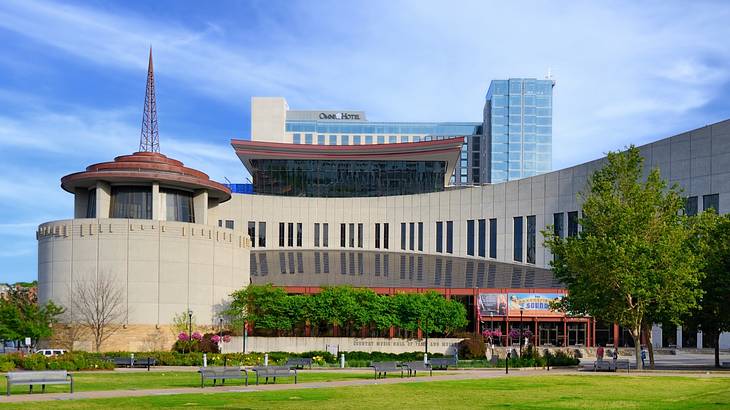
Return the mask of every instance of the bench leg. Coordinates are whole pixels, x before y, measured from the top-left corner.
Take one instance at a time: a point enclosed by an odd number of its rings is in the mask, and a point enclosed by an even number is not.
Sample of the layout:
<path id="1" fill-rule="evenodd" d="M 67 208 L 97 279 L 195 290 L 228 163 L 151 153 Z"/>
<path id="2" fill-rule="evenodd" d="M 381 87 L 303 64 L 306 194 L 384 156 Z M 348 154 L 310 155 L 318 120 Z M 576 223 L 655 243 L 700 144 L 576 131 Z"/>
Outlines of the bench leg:
<path id="1" fill-rule="evenodd" d="M 294 384 L 297 384 L 297 375 L 295 372 L 294 379 Z"/>
<path id="2" fill-rule="evenodd" d="M 45 384 L 42 384 L 42 393 L 45 393 Z"/>

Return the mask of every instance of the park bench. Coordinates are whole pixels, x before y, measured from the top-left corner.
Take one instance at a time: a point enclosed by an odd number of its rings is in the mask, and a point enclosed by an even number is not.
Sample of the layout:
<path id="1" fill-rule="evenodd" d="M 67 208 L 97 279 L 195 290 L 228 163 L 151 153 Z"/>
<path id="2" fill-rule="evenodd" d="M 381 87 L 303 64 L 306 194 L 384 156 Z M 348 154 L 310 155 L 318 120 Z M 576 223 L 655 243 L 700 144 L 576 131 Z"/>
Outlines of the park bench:
<path id="1" fill-rule="evenodd" d="M 147 368 L 148 372 L 152 366 L 156 366 L 156 359 L 151 357 L 141 358 L 137 358 L 113 357 L 111 358 L 107 358 L 107 360 L 112 362 L 117 367 L 140 368 Z"/>
<path id="2" fill-rule="evenodd" d="M 404 367 L 402 367 L 396 362 L 372 362 L 370 367 L 374 368 L 375 379 L 382 378 L 386 378 L 388 372 L 396 372 L 400 371 L 402 379 L 404 372 Z"/>
<path id="3" fill-rule="evenodd" d="M 613 361 L 611 365 L 612 369 L 615 373 L 619 369 L 626 369 L 627 373 L 631 372 L 630 371 L 630 364 L 629 360 L 615 360 L 617 361 Z"/>
<path id="4" fill-rule="evenodd" d="M 33 385 L 38 385 L 39 383 L 42 387 L 42 392 L 45 392 L 45 386 L 52 384 L 70 384 L 70 392 L 73 393 L 73 376 L 65 370 L 59 371 L 29 371 L 9 372 L 6 374 L 7 382 L 7 396 L 10 396 L 11 386 L 16 385 L 29 385 L 29 393 L 32 393 Z"/>
<path id="5" fill-rule="evenodd" d="M 273 382 L 276 383 L 276 377 L 294 377 L 294 384 L 297 384 L 297 370 L 286 366 L 265 366 L 263 367 L 255 367 L 252 369 L 256 374 L 256 385 L 260 384 L 259 383 L 259 378 L 265 378 L 265 384 L 268 384 L 268 379 L 273 377 Z"/>
<path id="6" fill-rule="evenodd" d="M 416 376 L 418 371 L 428 371 L 430 376 L 432 376 L 432 369 L 430 363 L 425 363 L 422 361 L 411 361 L 409 362 L 402 363 L 402 366 L 405 366 L 408 372 L 408 376 Z"/>
<path id="7" fill-rule="evenodd" d="M 458 363 L 458 359 L 453 356 L 449 357 L 433 358 L 429 359 L 429 364 L 431 365 L 432 369 L 436 369 L 447 370 L 449 366 L 456 366 Z"/>
<path id="8" fill-rule="evenodd" d="M 312 358 L 288 358 L 286 363 L 285 366 L 291 368 L 298 369 L 302 369 L 306 366 L 310 369 L 312 368 L 312 364 L 313 362 Z"/>
<path id="9" fill-rule="evenodd" d="M 216 386 L 217 380 L 221 380 L 221 385 L 225 384 L 225 380 L 230 379 L 244 379 L 245 383 L 245 386 L 248 386 L 248 372 L 244 369 L 237 367 L 213 366 L 201 367 L 199 371 L 201 375 L 201 388 L 204 388 L 204 381 L 212 379 L 214 388 Z"/>
<path id="10" fill-rule="evenodd" d="M 611 361 L 607 360 L 598 360 L 593 362 L 592 368 L 594 372 L 597 371 L 613 371 Z"/>

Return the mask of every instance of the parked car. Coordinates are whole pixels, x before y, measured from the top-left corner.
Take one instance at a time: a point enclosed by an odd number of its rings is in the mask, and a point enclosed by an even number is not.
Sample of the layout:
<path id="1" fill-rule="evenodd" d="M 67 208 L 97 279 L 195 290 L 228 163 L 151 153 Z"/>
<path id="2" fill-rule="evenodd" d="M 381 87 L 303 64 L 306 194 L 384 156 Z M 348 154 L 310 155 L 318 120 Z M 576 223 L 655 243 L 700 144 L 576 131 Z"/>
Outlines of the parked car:
<path id="1" fill-rule="evenodd" d="M 41 354 L 48 357 L 55 356 L 57 356 L 65 354 L 67 352 L 63 349 L 39 349 L 35 351 L 35 354 Z"/>

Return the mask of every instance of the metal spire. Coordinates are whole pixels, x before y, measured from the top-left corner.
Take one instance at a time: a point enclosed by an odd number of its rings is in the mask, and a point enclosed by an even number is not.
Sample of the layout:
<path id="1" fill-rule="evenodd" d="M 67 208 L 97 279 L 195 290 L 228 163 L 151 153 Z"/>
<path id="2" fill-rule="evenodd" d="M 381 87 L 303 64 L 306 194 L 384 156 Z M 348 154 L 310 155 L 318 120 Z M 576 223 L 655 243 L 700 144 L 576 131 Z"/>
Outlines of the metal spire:
<path id="1" fill-rule="evenodd" d="M 139 151 L 148 152 L 160 152 L 159 142 L 158 125 L 156 103 L 154 75 L 152 54 L 152 50 L 150 46 L 148 69 L 142 127 L 141 131 Z"/>

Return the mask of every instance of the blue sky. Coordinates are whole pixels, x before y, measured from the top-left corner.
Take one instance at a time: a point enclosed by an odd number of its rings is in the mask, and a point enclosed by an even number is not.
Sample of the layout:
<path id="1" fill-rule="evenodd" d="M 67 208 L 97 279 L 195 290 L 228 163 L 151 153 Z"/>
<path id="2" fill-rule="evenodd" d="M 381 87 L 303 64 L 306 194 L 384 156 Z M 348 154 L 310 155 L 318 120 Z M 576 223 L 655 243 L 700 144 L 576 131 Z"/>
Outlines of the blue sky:
<path id="1" fill-rule="evenodd" d="M 138 145 L 149 45 L 154 50 L 161 151 L 209 174 L 215 179 L 244 180 L 244 170 L 229 146 L 229 139 L 249 137 L 251 96 L 285 96 L 292 108 L 363 109 L 373 121 L 481 121 L 484 97 L 491 78 L 543 77 L 550 66 L 556 82 L 554 109 L 554 169 L 580 163 L 632 143 L 639 144 L 730 117 L 730 5 L 725 2 L 586 2 L 330 1 L 183 2 L 179 1 L 57 2 L 7 0 L 0 2 L 0 272 L 0 282 L 36 279 L 36 226 L 43 221 L 72 218 L 73 198 L 58 187 L 61 176 L 135 150 Z"/>

